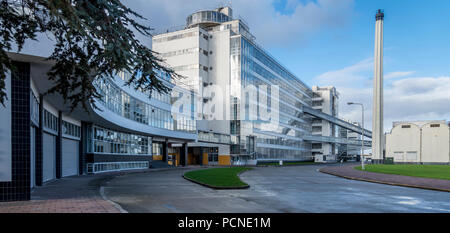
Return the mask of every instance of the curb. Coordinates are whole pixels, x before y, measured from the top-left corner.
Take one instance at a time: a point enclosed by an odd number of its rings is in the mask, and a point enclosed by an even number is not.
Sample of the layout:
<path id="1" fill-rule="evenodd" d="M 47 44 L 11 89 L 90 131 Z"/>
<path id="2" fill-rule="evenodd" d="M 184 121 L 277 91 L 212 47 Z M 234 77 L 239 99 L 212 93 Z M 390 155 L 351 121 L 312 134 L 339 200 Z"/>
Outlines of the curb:
<path id="1" fill-rule="evenodd" d="M 244 186 L 231 186 L 227 187 L 221 186 L 214 186 L 204 183 L 197 181 L 187 177 L 183 174 L 182 177 L 187 180 L 200 185 L 213 189 L 218 190 L 223 190 L 240 189 L 247 189 L 251 187 L 247 184 Z M 238 178 L 243 172 L 250 171 L 248 170 L 244 170 L 246 171 L 242 171 L 237 174 Z"/>
<path id="2" fill-rule="evenodd" d="M 430 190 L 448 192 L 450 192 L 450 190 L 446 189 L 442 189 L 438 188 L 428 187 L 416 185 L 412 185 L 399 183 L 393 183 L 384 181 L 376 180 L 364 179 L 366 178 L 351 177 L 343 175 L 332 173 L 333 172 L 322 171 L 322 169 L 319 169 L 320 172 L 331 175 L 347 179 L 354 180 L 369 182 L 374 183 L 390 185 L 395 186 L 399 186 L 412 188 L 416 188 Z"/>
<path id="3" fill-rule="evenodd" d="M 112 201 L 107 198 L 104 192 L 104 186 L 101 186 L 99 191 L 102 198 L 106 201 L 111 204 L 117 209 L 121 212 L 119 213 L 127 213 L 129 212 L 124 209 L 118 204 Z"/>
<path id="4" fill-rule="evenodd" d="M 186 167 L 181 167 L 177 168 L 176 167 L 172 168 L 156 168 L 152 169 L 134 170 L 119 172 L 104 173 L 101 175 L 105 175 L 108 177 L 102 181 L 103 184 L 107 183 L 110 180 L 114 179 L 114 178 L 126 175 L 139 174 L 155 172 L 161 171 L 174 170 L 174 169 L 187 170 L 190 168 Z M 109 200 L 104 192 L 104 185 L 100 185 L 99 188 L 99 193 L 103 200 L 107 201 L 109 203 L 122 213 L 128 213 L 128 211 L 127 211 L 121 207 L 118 203 L 116 203 L 111 200 Z"/>

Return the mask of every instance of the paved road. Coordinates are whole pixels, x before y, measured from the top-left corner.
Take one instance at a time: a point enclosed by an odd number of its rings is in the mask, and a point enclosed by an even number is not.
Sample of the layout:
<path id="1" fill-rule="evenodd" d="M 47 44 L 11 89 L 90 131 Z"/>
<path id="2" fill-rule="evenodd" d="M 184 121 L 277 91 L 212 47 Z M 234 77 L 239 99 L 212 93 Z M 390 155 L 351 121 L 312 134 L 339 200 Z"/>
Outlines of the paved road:
<path id="1" fill-rule="evenodd" d="M 251 185 L 250 189 L 244 190 L 213 190 L 184 180 L 181 176 L 187 170 L 175 170 L 147 173 L 133 174 L 117 177 L 107 182 L 104 188 L 106 196 L 111 200 L 119 204 L 126 210 L 130 212 L 240 212 L 380 212 L 450 212 L 450 193 L 378 184 L 344 179 L 321 173 L 316 170 L 321 166 L 312 166 L 278 167 L 258 167 L 241 175 L 241 179 Z"/>

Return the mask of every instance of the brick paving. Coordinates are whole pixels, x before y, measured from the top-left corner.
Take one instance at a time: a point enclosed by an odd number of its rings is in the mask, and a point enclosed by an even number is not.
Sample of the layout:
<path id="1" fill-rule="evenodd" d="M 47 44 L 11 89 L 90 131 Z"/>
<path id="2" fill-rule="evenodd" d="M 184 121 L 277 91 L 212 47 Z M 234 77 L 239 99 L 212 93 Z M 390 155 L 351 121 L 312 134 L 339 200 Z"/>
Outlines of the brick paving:
<path id="1" fill-rule="evenodd" d="M 200 166 L 192 166 L 176 168 L 169 168 L 161 166 L 156 168 L 105 173 L 95 175 L 91 175 L 68 177 L 44 184 L 44 186 L 33 188 L 30 201 L 6 202 L 0 202 L 0 213 L 120 213 L 125 212 L 121 207 L 110 201 L 104 200 L 100 193 L 100 187 L 106 182 L 114 177 L 132 173 L 153 172 L 175 169 L 191 169 Z"/>
<path id="2" fill-rule="evenodd" d="M 32 190 L 30 201 L 4 202 L 0 202 L 0 213 L 120 213 L 120 210 L 111 202 L 104 200 L 100 194 L 99 189 L 102 183 L 113 176 L 110 174 L 104 174 L 102 175 L 94 175 L 71 177 L 64 178 L 47 184 L 41 187 L 37 187 Z"/>
<path id="3" fill-rule="evenodd" d="M 79 198 L 58 199 L 54 200 L 33 200 L 29 201 L 9 202 L 0 203 L 0 213 L 121 213 L 118 209 L 114 207 L 114 205 L 106 201 L 101 198 L 95 197 L 91 198 L 87 197 L 81 197 Z"/>
<path id="4" fill-rule="evenodd" d="M 450 192 L 450 180 L 437 179 L 414 177 L 406 176 L 389 174 L 377 173 L 357 170 L 353 168 L 360 165 L 354 165 L 336 166 L 331 166 L 322 168 L 318 171 L 325 173 L 349 179 L 351 179 L 372 182 L 393 185 L 404 186 L 408 187 L 419 188 L 442 191 Z"/>

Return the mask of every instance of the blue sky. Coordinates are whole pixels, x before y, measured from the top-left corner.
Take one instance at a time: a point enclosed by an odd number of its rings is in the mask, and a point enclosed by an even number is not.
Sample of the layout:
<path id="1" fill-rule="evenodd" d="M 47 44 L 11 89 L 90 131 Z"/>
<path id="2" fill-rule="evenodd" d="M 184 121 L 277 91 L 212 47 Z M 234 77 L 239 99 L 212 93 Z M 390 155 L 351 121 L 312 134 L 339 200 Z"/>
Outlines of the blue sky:
<path id="1" fill-rule="evenodd" d="M 250 30 L 256 37 L 256 41 L 293 73 L 308 85 L 335 86 L 340 93 L 339 114 L 341 118 L 360 122 L 360 109 L 345 104 L 350 101 L 363 103 L 367 110 L 365 116 L 367 128 L 371 129 L 373 64 L 375 24 L 374 16 L 377 9 L 385 10 L 384 35 L 384 76 L 385 80 L 384 91 L 385 104 L 384 115 L 384 127 L 386 132 L 390 130 L 394 121 L 420 120 L 450 120 L 450 1 L 444 0 L 268 0 L 172 0 L 168 1 L 152 0 L 122 0 L 129 6 L 148 18 L 150 26 L 161 29 L 184 24 L 186 16 L 195 11 L 202 9 L 213 9 L 224 4 L 231 4 L 235 18 L 242 17 L 249 24 Z"/>
<path id="2" fill-rule="evenodd" d="M 272 45 L 269 51 L 292 71 L 310 85 L 314 84 L 314 77 L 328 70 L 339 69 L 362 60 L 373 56 L 374 32 L 374 14 L 377 9 L 385 9 L 385 32 L 384 37 L 385 73 L 401 71 L 414 71 L 416 76 L 450 76 L 450 1 L 396 0 L 379 0 L 375 1 L 357 0 L 354 4 L 354 12 L 349 12 L 351 19 L 347 25 L 335 30 L 324 30 L 310 37 L 306 43 L 299 46 L 290 46 Z M 286 10 L 287 0 L 278 0 L 273 3 L 276 10 L 283 14 L 292 14 L 292 8 Z M 298 1 L 302 4 L 306 1 Z"/>
<path id="3" fill-rule="evenodd" d="M 373 65 L 375 22 L 374 16 L 377 9 L 385 10 L 384 35 L 384 97 L 385 101 L 384 118 L 384 127 L 386 132 L 392 129 L 392 121 L 423 120 L 450 120 L 450 1 L 446 0 L 258 0 L 122 0 L 122 2 L 148 19 L 144 23 L 158 30 L 184 25 L 186 17 L 197 10 L 206 9 L 213 9 L 225 4 L 231 4 L 235 18 L 242 17 L 249 24 L 250 30 L 256 37 L 256 41 L 293 73 L 308 85 L 335 86 L 340 93 L 339 114 L 341 118 L 360 122 L 360 109 L 345 104 L 350 101 L 363 103 L 366 107 L 365 124 L 370 130 L 371 122 Z M 28 43 L 23 51 L 48 57 L 50 51 L 43 41 Z M 150 38 L 141 38 L 145 44 L 151 45 Z"/>

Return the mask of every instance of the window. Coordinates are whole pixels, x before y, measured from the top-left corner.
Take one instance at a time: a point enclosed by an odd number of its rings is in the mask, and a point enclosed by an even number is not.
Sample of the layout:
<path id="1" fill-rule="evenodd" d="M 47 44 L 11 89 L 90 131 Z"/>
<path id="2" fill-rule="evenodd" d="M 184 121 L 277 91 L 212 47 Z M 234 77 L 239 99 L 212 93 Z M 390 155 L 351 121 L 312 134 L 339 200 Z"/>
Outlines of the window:
<path id="1" fill-rule="evenodd" d="M 176 35 L 170 36 L 154 39 L 153 42 L 157 43 L 169 41 L 173 40 L 180 39 L 188 37 L 190 37 L 194 36 L 199 35 L 198 32 L 189 32 L 185 33 Z"/>
<path id="2" fill-rule="evenodd" d="M 62 125 L 62 133 L 68 135 L 80 138 L 81 136 L 81 127 L 77 125 L 73 124 L 63 120 Z"/>
<path id="3" fill-rule="evenodd" d="M 208 152 L 208 161 L 211 162 L 218 162 L 218 148 L 210 148 L 208 149 L 205 150 Z"/>
<path id="4" fill-rule="evenodd" d="M 440 127 L 440 124 L 431 124 L 430 127 L 435 128 L 436 127 Z"/>
<path id="5" fill-rule="evenodd" d="M 34 121 L 35 124 L 39 124 L 39 105 L 38 98 L 35 96 L 33 91 L 30 91 L 30 110 L 31 120 Z"/>
<path id="6" fill-rule="evenodd" d="M 58 131 L 58 117 L 52 114 L 48 111 L 44 109 L 44 127 L 45 127 L 56 132 Z"/>
<path id="7" fill-rule="evenodd" d="M 204 66 L 203 65 L 203 70 L 207 72 L 208 72 L 208 67 Z"/>
<path id="8" fill-rule="evenodd" d="M 203 35 L 203 38 L 206 40 L 208 40 L 208 36 L 207 35 Z"/>
<path id="9" fill-rule="evenodd" d="M 151 137 L 144 136 L 119 132 L 99 127 L 94 125 L 93 130 L 94 153 L 117 154 L 142 155 L 151 155 Z"/>
<path id="10" fill-rule="evenodd" d="M 402 125 L 402 128 L 411 128 L 411 125 Z"/>
<path id="11" fill-rule="evenodd" d="M 102 97 L 103 102 L 99 102 L 110 110 L 121 116 L 134 121 L 154 127 L 172 130 L 177 130 L 174 125 L 174 119 L 170 117 L 170 111 L 161 109 L 141 101 L 129 95 L 116 86 L 114 83 L 108 79 L 97 81 L 95 84 Z M 190 126 L 186 128 L 179 128 L 178 130 L 189 131 L 194 131 L 196 128 L 196 122 L 194 119 L 186 118 L 183 123 Z M 151 94 L 169 104 L 171 100 L 171 95 L 163 94 L 159 95 L 154 92 Z M 177 91 L 171 94 L 183 94 Z M 190 116 L 191 112 L 184 113 Z M 200 67 L 197 63 L 196 67 Z"/>
<path id="12" fill-rule="evenodd" d="M 203 54 L 206 56 L 208 56 L 208 51 L 204 50 L 203 49 Z"/>

